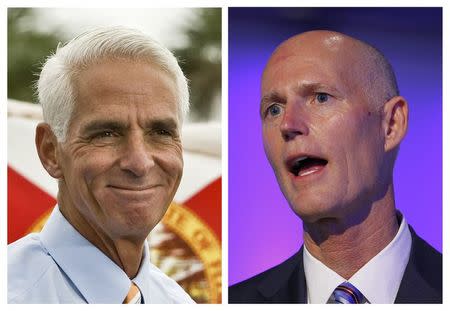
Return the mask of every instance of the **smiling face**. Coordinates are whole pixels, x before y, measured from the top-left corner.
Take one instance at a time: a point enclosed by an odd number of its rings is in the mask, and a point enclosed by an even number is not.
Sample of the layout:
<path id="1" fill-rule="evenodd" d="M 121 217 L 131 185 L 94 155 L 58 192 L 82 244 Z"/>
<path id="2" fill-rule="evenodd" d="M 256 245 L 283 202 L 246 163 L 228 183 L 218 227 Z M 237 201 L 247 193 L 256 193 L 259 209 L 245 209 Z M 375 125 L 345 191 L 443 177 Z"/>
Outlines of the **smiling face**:
<path id="1" fill-rule="evenodd" d="M 130 236 L 146 236 L 161 219 L 173 198 L 182 176 L 183 164 L 175 81 L 168 74 L 154 65 L 123 60 L 115 60 L 98 63 L 81 72 L 76 78 L 77 100 L 65 142 L 58 145 L 57 157 L 60 170 L 59 183 L 59 205 L 70 214 L 77 214 L 84 224 L 104 232 L 111 238 Z"/>
<path id="2" fill-rule="evenodd" d="M 295 37 L 285 42 L 274 52 L 265 69 L 262 80 L 261 116 L 263 127 L 263 139 L 266 154 L 273 168 L 281 189 L 295 213 L 307 222 L 314 222 L 321 219 L 345 217 L 353 213 L 355 209 L 366 206 L 389 177 L 383 175 L 384 140 L 380 110 L 367 99 L 365 82 L 364 61 L 357 46 L 347 38 L 326 32 L 314 32 Z"/>

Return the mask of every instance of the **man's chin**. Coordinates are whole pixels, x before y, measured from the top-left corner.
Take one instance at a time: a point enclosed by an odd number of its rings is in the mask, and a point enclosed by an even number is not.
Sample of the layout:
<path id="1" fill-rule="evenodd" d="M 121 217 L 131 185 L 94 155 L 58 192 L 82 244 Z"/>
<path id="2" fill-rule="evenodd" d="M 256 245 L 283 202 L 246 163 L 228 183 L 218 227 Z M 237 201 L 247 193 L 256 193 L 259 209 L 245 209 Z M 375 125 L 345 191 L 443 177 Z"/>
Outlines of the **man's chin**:
<path id="1" fill-rule="evenodd" d="M 142 220 L 128 219 L 124 221 L 118 221 L 113 224 L 111 229 L 111 238 L 116 239 L 123 239 L 143 241 L 147 238 L 152 229 L 159 223 L 152 220 L 146 222 Z"/>
<path id="2" fill-rule="evenodd" d="M 165 211 L 161 209 L 160 211 L 152 210 L 148 204 L 131 204 L 124 206 L 117 207 L 114 213 L 110 215 L 106 218 L 111 220 L 108 224 L 113 232 L 116 234 L 126 235 L 130 233 L 134 235 L 139 234 L 147 236 L 150 232 L 161 220 L 164 215 Z"/>
<path id="3" fill-rule="evenodd" d="M 315 203 L 306 204 L 302 202 L 302 204 L 290 205 L 295 214 L 305 223 L 311 224 L 318 223 L 325 221 L 330 221 L 336 218 L 336 214 L 333 208 L 328 206 L 324 206 L 324 204 L 313 204 Z"/>

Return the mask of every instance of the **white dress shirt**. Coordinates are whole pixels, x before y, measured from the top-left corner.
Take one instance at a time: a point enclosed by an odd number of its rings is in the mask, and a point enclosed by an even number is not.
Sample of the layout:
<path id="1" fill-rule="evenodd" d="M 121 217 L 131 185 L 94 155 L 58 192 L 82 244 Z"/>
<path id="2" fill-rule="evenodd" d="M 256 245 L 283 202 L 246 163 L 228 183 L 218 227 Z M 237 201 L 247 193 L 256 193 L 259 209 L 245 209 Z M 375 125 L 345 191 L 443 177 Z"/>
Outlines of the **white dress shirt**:
<path id="1" fill-rule="evenodd" d="M 8 246 L 8 303 L 122 303 L 130 288 L 131 281 L 123 270 L 101 251 L 86 239 L 66 220 L 56 206 L 40 234 L 30 234 Z M 145 241 L 143 258 L 137 276 L 132 280 L 140 290 L 143 303 L 194 303 L 187 293 L 173 280 L 168 277 L 149 261 L 149 247 L 147 241 Z"/>
<path id="2" fill-rule="evenodd" d="M 348 281 L 353 285 L 362 293 L 369 303 L 383 304 L 394 303 L 405 269 L 409 259 L 412 241 L 411 235 L 408 226 L 403 216 L 398 232 L 392 241 L 381 251 L 352 276 L 349 280 L 346 280 L 310 254 L 305 246 L 303 253 L 305 275 L 307 286 L 307 295 L 308 303 L 316 303 L 325 304 L 328 300 L 336 287 L 343 282 Z"/>

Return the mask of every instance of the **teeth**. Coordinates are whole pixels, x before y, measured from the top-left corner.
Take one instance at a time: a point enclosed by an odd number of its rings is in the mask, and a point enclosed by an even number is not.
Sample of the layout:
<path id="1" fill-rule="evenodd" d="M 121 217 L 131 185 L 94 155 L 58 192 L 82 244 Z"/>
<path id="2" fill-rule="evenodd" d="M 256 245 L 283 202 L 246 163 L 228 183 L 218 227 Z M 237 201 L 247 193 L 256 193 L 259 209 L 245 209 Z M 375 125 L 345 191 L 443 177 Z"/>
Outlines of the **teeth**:
<path id="1" fill-rule="evenodd" d="M 313 173 L 319 170 L 318 168 L 313 168 L 311 169 L 303 172 L 298 176 L 305 176 Z"/>
<path id="2" fill-rule="evenodd" d="M 291 168 L 291 172 L 298 176 L 298 174 L 300 170 L 302 164 L 300 163 L 304 160 L 308 158 L 307 156 L 304 156 L 297 158 L 293 163 Z"/>

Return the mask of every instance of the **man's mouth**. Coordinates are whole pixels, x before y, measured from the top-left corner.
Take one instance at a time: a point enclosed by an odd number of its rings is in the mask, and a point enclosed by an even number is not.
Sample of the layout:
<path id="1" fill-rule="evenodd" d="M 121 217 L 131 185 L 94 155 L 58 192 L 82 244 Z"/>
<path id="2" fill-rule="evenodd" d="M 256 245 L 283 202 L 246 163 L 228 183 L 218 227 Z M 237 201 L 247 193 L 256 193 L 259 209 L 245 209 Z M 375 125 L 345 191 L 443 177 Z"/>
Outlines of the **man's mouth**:
<path id="1" fill-rule="evenodd" d="M 324 159 L 316 157 L 303 155 L 305 156 L 300 156 L 291 160 L 287 164 L 288 170 L 294 175 L 298 177 L 303 177 L 317 172 L 324 168 L 327 165 L 328 161 Z"/>
<path id="2" fill-rule="evenodd" d="M 138 186 L 120 185 L 110 185 L 108 186 L 114 189 L 126 191 L 136 191 L 136 192 L 149 190 L 153 188 L 155 188 L 155 186 L 146 185 Z"/>

